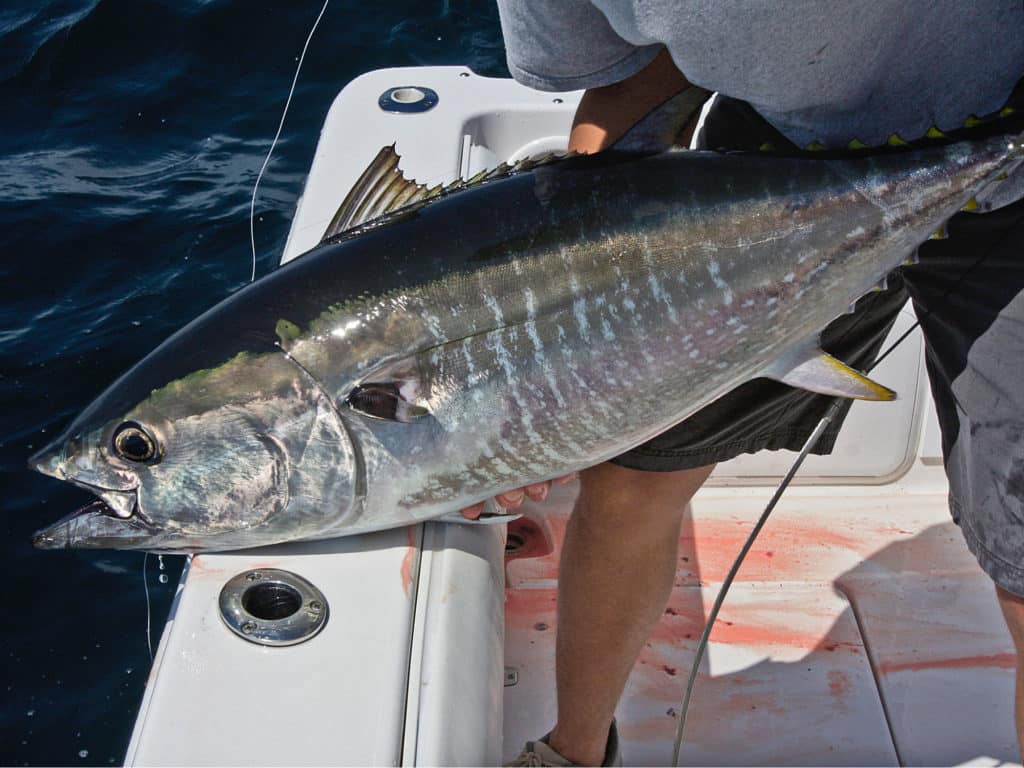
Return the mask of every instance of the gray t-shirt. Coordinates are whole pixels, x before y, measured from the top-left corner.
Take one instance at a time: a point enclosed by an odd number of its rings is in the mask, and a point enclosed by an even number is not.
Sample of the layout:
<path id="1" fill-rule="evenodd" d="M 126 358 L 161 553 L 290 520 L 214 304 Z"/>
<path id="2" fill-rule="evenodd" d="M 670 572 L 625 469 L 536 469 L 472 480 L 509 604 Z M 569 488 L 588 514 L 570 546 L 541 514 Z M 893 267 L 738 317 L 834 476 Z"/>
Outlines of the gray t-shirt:
<path id="1" fill-rule="evenodd" d="M 947 130 L 961 127 L 970 115 L 982 116 L 1000 109 L 1024 71 L 1024 3 L 1018 0 L 739 0 L 498 0 L 510 71 L 518 81 L 540 90 L 570 90 L 608 85 L 641 70 L 665 45 L 679 69 L 695 84 L 746 101 L 800 147 L 815 141 L 829 147 L 843 147 L 855 139 L 869 145 L 881 145 L 894 133 L 906 139 L 922 138 L 931 127 Z"/>

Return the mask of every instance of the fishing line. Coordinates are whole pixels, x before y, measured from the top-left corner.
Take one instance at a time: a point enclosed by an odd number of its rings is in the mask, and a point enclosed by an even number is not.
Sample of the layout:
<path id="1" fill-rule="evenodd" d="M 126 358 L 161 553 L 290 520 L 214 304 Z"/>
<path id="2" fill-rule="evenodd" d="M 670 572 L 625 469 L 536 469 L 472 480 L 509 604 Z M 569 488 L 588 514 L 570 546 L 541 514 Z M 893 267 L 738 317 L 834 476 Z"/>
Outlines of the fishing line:
<path id="1" fill-rule="evenodd" d="M 826 412 L 807 440 L 745 541 L 724 580 L 709 614 L 696 648 L 695 656 L 679 711 L 679 720 L 673 747 L 672 766 L 678 766 L 685 724 L 694 686 L 710 635 L 726 596 L 744 560 L 768 518 L 805 459 L 840 410 L 844 398 L 833 398 Z M 973 271 L 979 267 L 1010 234 L 1024 216 L 1019 216 L 1010 224 L 1004 227 L 1004 233 L 963 270 L 927 311 L 919 315 L 908 329 L 903 333 L 865 369 L 864 374 L 869 373 L 887 357 L 934 312 L 945 304 L 952 294 Z"/>
<path id="2" fill-rule="evenodd" d="M 760 531 L 791 481 L 805 459 L 838 412 L 842 403 L 841 399 L 833 398 L 828 409 L 811 434 L 747 538 L 723 582 L 709 615 L 697 646 L 696 654 L 680 709 L 679 722 L 674 743 L 672 766 L 678 765 L 683 733 L 690 700 L 697 675 L 709 637 L 727 593 L 737 573 Z"/>
<path id="3" fill-rule="evenodd" d="M 252 269 L 250 282 L 255 281 L 256 265 L 257 261 L 254 228 L 254 217 L 256 197 L 259 185 L 281 134 L 285 120 L 297 83 L 304 59 L 312 38 L 329 4 L 329 0 L 324 0 L 323 5 L 311 28 L 301 52 L 291 85 L 276 133 L 256 179 L 253 190 L 250 207 L 250 235 L 252 255 Z"/>
<path id="4" fill-rule="evenodd" d="M 147 646 L 151 662 L 153 661 L 153 656 L 151 640 L 151 619 L 150 598 L 148 581 L 146 573 L 149 552 L 144 552 L 144 556 L 142 572 L 144 585 L 144 590 L 146 602 L 146 632 Z"/>

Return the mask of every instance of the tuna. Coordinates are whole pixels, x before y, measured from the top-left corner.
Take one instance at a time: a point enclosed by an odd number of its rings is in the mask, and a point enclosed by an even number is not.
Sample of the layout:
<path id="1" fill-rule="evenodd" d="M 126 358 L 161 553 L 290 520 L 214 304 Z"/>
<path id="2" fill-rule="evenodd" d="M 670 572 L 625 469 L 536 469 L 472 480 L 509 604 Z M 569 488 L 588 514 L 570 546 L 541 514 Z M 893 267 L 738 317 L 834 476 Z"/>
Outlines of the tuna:
<path id="1" fill-rule="evenodd" d="M 663 431 L 743 382 L 765 376 L 822 393 L 887 400 L 893 393 L 819 351 L 819 331 L 906 259 L 950 217 L 1021 161 L 1020 138 L 1002 138 L 847 158 L 673 151 L 650 154 L 619 151 L 507 166 L 445 189 L 428 190 L 402 178 L 393 147 L 382 151 L 352 193 L 320 246 L 226 299 L 175 334 L 115 382 L 74 421 L 64 435 L 30 460 L 37 470 L 93 491 L 99 500 L 35 535 L 40 548 L 109 547 L 167 552 L 225 550 L 286 541 L 350 535 L 441 517 L 509 488 L 559 476 L 611 458 Z"/>

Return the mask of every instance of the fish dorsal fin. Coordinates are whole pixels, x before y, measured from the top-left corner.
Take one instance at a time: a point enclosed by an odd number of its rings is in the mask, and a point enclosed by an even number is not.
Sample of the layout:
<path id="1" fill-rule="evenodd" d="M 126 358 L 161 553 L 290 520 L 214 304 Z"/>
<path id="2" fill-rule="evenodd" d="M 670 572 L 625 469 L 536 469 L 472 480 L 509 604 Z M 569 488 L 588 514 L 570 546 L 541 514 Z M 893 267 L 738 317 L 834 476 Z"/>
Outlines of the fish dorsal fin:
<path id="1" fill-rule="evenodd" d="M 331 237 L 385 213 L 424 197 L 429 190 L 425 185 L 406 179 L 398 168 L 400 158 L 393 144 L 381 149 L 354 184 L 336 212 L 324 234 L 324 238 Z"/>
<path id="2" fill-rule="evenodd" d="M 801 346 L 771 366 L 762 375 L 795 387 L 822 394 L 866 400 L 890 401 L 896 398 L 896 392 L 870 379 L 818 348 L 815 342 Z"/>
<path id="3" fill-rule="evenodd" d="M 690 86 L 655 108 L 639 121 L 617 141 L 608 148 L 612 151 L 643 153 L 655 153 L 675 149 L 687 149 L 676 144 L 676 139 L 680 132 L 698 115 L 699 111 L 710 96 L 710 92 L 696 86 Z"/>
<path id="4" fill-rule="evenodd" d="M 399 168 L 400 156 L 393 144 L 381 149 L 353 186 L 332 219 L 324 235 L 324 240 L 395 211 L 445 195 L 475 186 L 480 183 L 526 171 L 567 157 L 566 153 L 550 152 L 539 156 L 523 158 L 513 163 L 502 163 L 496 167 L 481 171 L 469 179 L 458 179 L 446 185 L 439 184 L 432 187 L 406 178 Z"/>

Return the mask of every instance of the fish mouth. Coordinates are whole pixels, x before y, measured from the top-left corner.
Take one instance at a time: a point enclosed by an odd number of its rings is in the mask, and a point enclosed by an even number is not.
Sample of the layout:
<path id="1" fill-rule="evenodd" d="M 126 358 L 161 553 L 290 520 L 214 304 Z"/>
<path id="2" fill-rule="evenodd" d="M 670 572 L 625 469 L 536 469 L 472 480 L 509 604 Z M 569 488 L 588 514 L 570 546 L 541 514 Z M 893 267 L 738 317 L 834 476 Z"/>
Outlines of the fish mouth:
<path id="1" fill-rule="evenodd" d="M 138 486 L 120 489 L 100 487 L 76 477 L 67 470 L 67 438 L 61 438 L 38 452 L 29 459 L 29 466 L 39 472 L 87 490 L 98 498 L 91 503 L 75 511 L 33 535 L 33 545 L 39 549 L 109 548 L 141 549 L 151 545 L 161 531 L 140 511 L 138 499 Z"/>
<path id="2" fill-rule="evenodd" d="M 32 535 L 35 548 L 50 550 L 59 549 L 100 548 L 144 549 L 152 546 L 160 531 L 147 520 L 138 509 L 136 492 L 111 491 L 89 488 L 102 497 Z M 107 500 L 114 500 L 113 505 Z"/>

